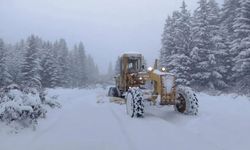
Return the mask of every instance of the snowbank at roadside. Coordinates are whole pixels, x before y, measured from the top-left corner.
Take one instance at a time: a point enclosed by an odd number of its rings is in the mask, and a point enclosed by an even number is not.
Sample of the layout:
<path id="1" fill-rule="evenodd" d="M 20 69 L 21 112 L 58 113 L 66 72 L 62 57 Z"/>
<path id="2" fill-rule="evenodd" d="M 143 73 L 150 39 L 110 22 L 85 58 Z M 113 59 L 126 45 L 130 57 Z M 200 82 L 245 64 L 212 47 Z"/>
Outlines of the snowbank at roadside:
<path id="1" fill-rule="evenodd" d="M 38 123 L 38 119 L 41 118 L 45 118 L 46 116 L 48 107 L 60 107 L 60 105 L 57 101 L 56 102 L 54 97 L 48 97 L 45 92 L 46 91 L 38 91 L 37 89 L 33 88 L 24 88 L 17 85 L 10 85 L 10 86 L 0 89 L 0 121 L 11 128 L 12 128 L 16 131 L 22 128 L 31 127 L 35 128 Z"/>

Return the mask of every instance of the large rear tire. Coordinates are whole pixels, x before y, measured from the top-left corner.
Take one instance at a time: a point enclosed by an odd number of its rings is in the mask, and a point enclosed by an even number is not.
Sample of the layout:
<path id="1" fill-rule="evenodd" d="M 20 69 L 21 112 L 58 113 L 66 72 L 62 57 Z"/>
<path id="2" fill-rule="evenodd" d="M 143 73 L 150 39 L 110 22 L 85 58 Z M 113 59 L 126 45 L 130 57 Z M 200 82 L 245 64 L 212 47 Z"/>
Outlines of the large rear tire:
<path id="1" fill-rule="evenodd" d="M 144 111 L 143 96 L 142 92 L 139 88 L 135 87 L 131 88 L 130 88 L 127 93 L 126 98 L 126 110 L 128 115 L 133 118 L 134 117 L 143 117 L 144 115 Z"/>
<path id="2" fill-rule="evenodd" d="M 198 100 L 195 93 L 191 90 L 191 88 L 186 87 L 182 86 L 178 86 L 180 87 L 177 87 L 177 102 L 175 106 L 174 106 L 176 111 L 189 115 L 197 115 L 198 113 L 199 103 L 198 105 Z"/>

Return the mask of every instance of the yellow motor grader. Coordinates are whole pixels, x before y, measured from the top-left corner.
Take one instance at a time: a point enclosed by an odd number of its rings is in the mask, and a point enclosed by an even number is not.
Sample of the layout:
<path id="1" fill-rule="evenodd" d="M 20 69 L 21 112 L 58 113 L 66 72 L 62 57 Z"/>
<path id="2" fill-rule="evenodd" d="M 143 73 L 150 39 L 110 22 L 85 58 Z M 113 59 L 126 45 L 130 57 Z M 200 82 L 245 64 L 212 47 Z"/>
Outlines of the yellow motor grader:
<path id="1" fill-rule="evenodd" d="M 120 58 L 120 72 L 115 77 L 116 86 L 109 88 L 108 96 L 115 97 L 125 98 L 126 104 L 126 110 L 128 115 L 132 117 L 143 117 L 144 113 L 144 103 L 149 102 L 154 105 L 173 105 L 176 111 L 186 114 L 192 115 L 196 115 L 198 112 L 198 100 L 195 95 L 190 88 L 182 86 L 177 86 L 175 82 L 176 78 L 173 74 L 169 73 L 165 68 L 158 69 L 157 60 L 155 62 L 154 67 L 145 68 L 145 66 L 142 54 L 136 53 L 124 53 Z"/>

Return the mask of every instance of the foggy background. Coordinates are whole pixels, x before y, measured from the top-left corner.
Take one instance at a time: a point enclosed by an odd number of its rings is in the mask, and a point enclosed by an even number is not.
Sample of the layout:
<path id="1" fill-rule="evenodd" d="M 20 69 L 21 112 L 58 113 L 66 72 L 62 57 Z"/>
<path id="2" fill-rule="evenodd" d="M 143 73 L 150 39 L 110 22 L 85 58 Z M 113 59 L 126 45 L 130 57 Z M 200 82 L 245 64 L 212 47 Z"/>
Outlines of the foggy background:
<path id="1" fill-rule="evenodd" d="M 63 37 L 67 42 L 70 50 L 72 48 L 74 43 L 83 42 L 87 53 L 92 55 L 97 63 L 102 74 L 107 72 L 108 64 L 111 60 L 113 63 L 122 52 L 131 51 L 142 52 L 148 61 L 148 65 L 152 65 L 154 59 L 158 58 L 161 45 L 161 36 L 165 22 L 165 20 L 174 10 L 178 10 L 183 0 L 52 0 L 0 0 L 0 16 L 1 20 L 0 27 L 0 37 L 4 39 L 7 42 L 13 43 L 23 38 L 27 38 L 32 33 L 37 35 L 46 40 L 55 40 Z M 197 7 L 197 0 L 186 0 L 189 10 Z M 221 4 L 223 0 L 216 1 Z"/>

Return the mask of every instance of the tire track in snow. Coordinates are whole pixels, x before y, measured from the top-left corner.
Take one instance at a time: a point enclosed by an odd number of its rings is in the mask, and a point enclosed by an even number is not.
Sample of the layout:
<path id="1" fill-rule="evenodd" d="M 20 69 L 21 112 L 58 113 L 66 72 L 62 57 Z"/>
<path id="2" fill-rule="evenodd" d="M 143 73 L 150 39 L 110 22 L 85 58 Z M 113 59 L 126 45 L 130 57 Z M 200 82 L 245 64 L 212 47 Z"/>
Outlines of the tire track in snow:
<path id="1" fill-rule="evenodd" d="M 145 117 L 151 117 L 155 119 L 165 123 L 166 125 L 166 129 L 169 126 L 173 127 L 174 129 L 179 130 L 181 129 L 184 133 L 187 133 L 187 135 L 192 135 L 201 142 L 205 144 L 206 145 L 211 145 L 213 149 L 220 150 L 226 150 L 225 148 L 217 143 L 213 142 L 209 139 L 199 134 L 197 134 L 191 131 L 190 131 L 183 128 L 177 127 L 176 126 L 178 123 L 171 122 L 174 120 L 168 120 L 159 114 L 152 112 L 154 113 L 147 112 Z M 124 132 L 124 136 L 125 135 L 129 138 L 128 133 L 124 130 L 126 129 L 122 120 L 117 114 L 117 112 L 111 107 L 113 106 L 109 106 L 114 116 L 121 125 L 120 124 L 121 129 L 125 131 L 126 133 L 126 135 Z M 180 115 L 179 114 L 174 112 L 173 114 L 174 114 L 178 115 L 173 117 L 180 117 Z M 159 109 L 156 111 L 164 111 Z M 134 149 L 136 149 L 135 146 Z M 184 116 L 187 117 L 189 116 Z"/>
<path id="2" fill-rule="evenodd" d="M 60 120 L 63 119 L 63 116 L 65 113 L 66 112 L 62 113 L 64 111 L 61 111 L 58 115 L 58 117 L 52 119 L 50 123 L 51 124 L 49 124 L 43 129 L 38 132 L 41 134 L 37 134 L 33 137 L 32 142 L 33 143 L 37 142 L 37 140 L 49 132 L 54 128 L 56 128 L 56 125 L 60 123 L 58 122 L 62 121 Z M 52 113 L 51 111 L 50 113 Z"/>
<path id="3" fill-rule="evenodd" d="M 208 145 L 212 145 L 218 149 L 216 150 L 226 150 L 226 148 L 225 148 L 221 145 L 217 143 L 212 142 L 211 140 L 205 137 L 200 134 L 198 136 L 198 134 L 193 132 L 193 131 L 182 128 L 181 129 L 181 130 L 185 130 L 183 131 L 190 134 L 189 135 L 193 134 L 194 135 L 200 140 L 204 142 L 202 143 L 207 143 Z M 158 114 L 154 112 L 152 113 L 149 112 L 145 115 L 156 118 L 163 121 L 164 122 L 168 123 L 166 124 L 173 126 L 175 126 L 179 123 L 175 123 L 170 121 L 164 117 L 163 116 L 159 116 Z M 179 117 L 181 116 L 177 116 L 175 117 Z M 180 129 L 180 127 L 176 127 L 178 128 Z M 163 110 L 158 110 L 161 111 Z M 187 117 L 189 116 L 184 116 Z M 195 117 L 197 116 L 192 116 Z M 183 113 L 182 115 L 184 115 Z"/>
<path id="4" fill-rule="evenodd" d="M 116 113 L 111 106 L 108 107 L 111 109 L 109 109 L 119 125 L 120 130 L 126 139 L 126 140 L 128 144 L 127 144 L 130 150 L 136 150 L 136 148 L 134 144 L 134 143 L 129 136 L 129 135 L 125 129 L 125 127 L 122 121 Z"/>

